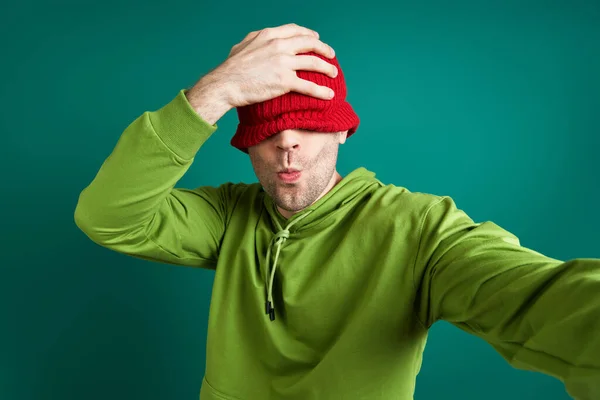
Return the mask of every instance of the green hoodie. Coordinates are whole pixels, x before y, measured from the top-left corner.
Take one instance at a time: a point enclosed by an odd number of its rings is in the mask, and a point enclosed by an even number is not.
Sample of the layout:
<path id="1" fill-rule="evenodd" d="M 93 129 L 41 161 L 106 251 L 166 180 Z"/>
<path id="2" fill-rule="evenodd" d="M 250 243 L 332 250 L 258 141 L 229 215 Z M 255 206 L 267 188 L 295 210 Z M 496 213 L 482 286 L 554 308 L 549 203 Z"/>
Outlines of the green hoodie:
<path id="1" fill-rule="evenodd" d="M 436 320 L 444 320 L 489 342 L 513 367 L 546 373 L 563 381 L 569 393 L 576 399 L 600 399 L 600 259 L 556 260 L 521 246 L 517 237 L 491 222 L 476 223 L 448 197 L 411 192 L 405 188 L 381 183 L 370 170 L 359 168 L 350 173 L 325 196 L 288 220 L 284 219 L 259 184 L 226 183 L 218 187 L 174 188 L 190 166 L 203 143 L 218 129 L 195 114 L 182 89 L 174 99 L 157 111 L 144 113 L 128 126 L 90 185 L 82 191 L 75 213 L 76 225 L 96 243 L 117 252 L 158 262 L 215 269 L 208 327 L 206 371 L 199 397 L 203 400 L 412 399 L 429 328 Z"/>

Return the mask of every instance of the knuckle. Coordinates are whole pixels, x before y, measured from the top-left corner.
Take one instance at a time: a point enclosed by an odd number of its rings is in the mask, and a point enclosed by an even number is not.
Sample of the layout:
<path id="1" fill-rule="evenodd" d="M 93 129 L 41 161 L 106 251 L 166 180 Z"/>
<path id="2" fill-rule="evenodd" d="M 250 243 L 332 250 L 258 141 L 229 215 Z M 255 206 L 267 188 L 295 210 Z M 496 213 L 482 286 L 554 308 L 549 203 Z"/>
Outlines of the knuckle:
<path id="1" fill-rule="evenodd" d="M 289 82 L 289 78 L 285 72 L 281 70 L 277 70 L 279 71 L 275 71 L 275 80 L 278 86 L 286 87 L 290 85 Z"/>
<path id="2" fill-rule="evenodd" d="M 279 54 L 274 57 L 274 64 L 280 67 L 284 67 L 288 65 L 289 60 L 289 56 L 285 54 Z"/>
<path id="3" fill-rule="evenodd" d="M 323 97 L 327 97 L 327 96 L 329 92 L 329 88 L 320 86 L 316 86 L 313 90 L 314 91 L 314 95 L 321 98 Z"/>
<path id="4" fill-rule="evenodd" d="M 265 28 L 259 31 L 258 36 L 262 38 L 263 39 L 268 39 L 272 37 L 273 33 L 273 29 L 269 27 L 267 28 Z"/>
<path id="5" fill-rule="evenodd" d="M 316 48 L 319 48 L 321 44 L 320 40 L 311 35 L 303 35 L 303 39 L 308 47 L 309 46 Z"/>
<path id="6" fill-rule="evenodd" d="M 325 55 L 330 53 L 331 49 L 331 47 L 325 43 L 317 39 L 317 41 L 315 44 L 315 48 L 319 50 L 319 52 Z"/>
<path id="7" fill-rule="evenodd" d="M 295 23 L 288 23 L 283 25 L 279 28 L 285 29 L 296 29 L 300 27 Z"/>
<path id="8" fill-rule="evenodd" d="M 240 43 L 243 43 L 248 41 L 256 37 L 258 33 L 258 31 L 253 31 L 251 32 L 250 32 L 244 37 Z"/>
<path id="9" fill-rule="evenodd" d="M 285 44 L 286 46 L 285 40 L 280 38 L 273 38 L 275 39 L 270 39 L 270 44 L 276 52 L 282 52 L 285 48 Z"/>
<path id="10" fill-rule="evenodd" d="M 322 41 L 317 39 L 318 41 L 318 48 L 321 49 L 322 52 L 326 54 L 330 53 L 333 49 L 331 46 L 326 43 Z"/>

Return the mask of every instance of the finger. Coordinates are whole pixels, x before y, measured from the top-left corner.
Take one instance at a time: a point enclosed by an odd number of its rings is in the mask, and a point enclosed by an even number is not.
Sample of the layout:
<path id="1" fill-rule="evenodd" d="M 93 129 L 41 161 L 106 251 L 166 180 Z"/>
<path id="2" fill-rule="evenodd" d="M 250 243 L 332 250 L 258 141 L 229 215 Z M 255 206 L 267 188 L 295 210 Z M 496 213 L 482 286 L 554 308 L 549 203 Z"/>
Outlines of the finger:
<path id="1" fill-rule="evenodd" d="M 288 39 L 286 39 L 290 41 L 290 46 L 294 52 L 294 54 L 309 52 L 315 52 L 320 54 L 331 59 L 335 56 L 335 52 L 333 48 L 320 40 L 310 36 L 303 36 Z"/>
<path id="2" fill-rule="evenodd" d="M 249 46 L 251 42 L 249 41 L 243 41 L 233 46 L 231 50 L 230 51 L 229 57 L 236 54 L 240 52 L 248 46 Z"/>
<path id="3" fill-rule="evenodd" d="M 330 100 L 334 97 L 334 93 L 332 89 L 328 87 L 319 85 L 313 82 L 300 78 L 294 78 L 290 87 L 292 91 L 314 97 L 326 100 Z"/>
<path id="4" fill-rule="evenodd" d="M 259 31 L 252 31 L 251 33 L 250 31 L 240 43 L 243 43 L 253 39 L 261 32 Z"/>
<path id="5" fill-rule="evenodd" d="M 250 44 L 250 43 L 263 31 L 259 30 L 257 31 L 253 31 L 248 33 L 241 42 L 238 43 L 233 46 L 230 52 L 230 56 L 238 53 Z"/>
<path id="6" fill-rule="evenodd" d="M 274 27 L 268 27 L 260 31 L 256 36 L 261 36 L 264 40 L 268 40 L 282 38 L 282 39 L 289 38 L 297 36 L 309 36 L 319 38 L 319 34 L 315 31 L 306 27 L 298 25 L 294 23 L 289 23 L 291 24 L 287 24 Z"/>
<path id="7" fill-rule="evenodd" d="M 338 71 L 337 67 L 326 61 L 318 57 L 311 55 L 299 55 L 291 57 L 291 69 L 296 70 L 312 71 L 319 72 L 334 78 L 338 75 Z"/>

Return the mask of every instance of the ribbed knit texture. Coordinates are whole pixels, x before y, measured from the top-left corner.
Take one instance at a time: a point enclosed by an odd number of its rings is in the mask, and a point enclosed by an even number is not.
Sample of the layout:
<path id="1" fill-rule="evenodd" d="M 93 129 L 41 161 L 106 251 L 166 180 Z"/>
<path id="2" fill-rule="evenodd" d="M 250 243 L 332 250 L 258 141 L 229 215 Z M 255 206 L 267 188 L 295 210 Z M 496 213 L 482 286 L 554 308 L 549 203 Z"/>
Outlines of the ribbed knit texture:
<path id="1" fill-rule="evenodd" d="M 299 54 L 302 55 L 312 55 L 320 58 L 338 67 L 338 75 L 334 78 L 324 74 L 312 71 L 297 71 L 298 77 L 333 89 L 335 94 L 332 100 L 324 100 L 311 96 L 293 92 L 259 103 L 237 108 L 239 122 L 236 133 L 231 140 L 231 145 L 246 153 L 248 148 L 277 133 L 287 129 L 303 129 L 317 132 L 330 133 L 348 130 L 348 137 L 355 133 L 359 124 L 359 118 L 351 106 L 346 100 L 347 90 L 343 73 L 336 57 L 330 59 L 313 52 Z"/>

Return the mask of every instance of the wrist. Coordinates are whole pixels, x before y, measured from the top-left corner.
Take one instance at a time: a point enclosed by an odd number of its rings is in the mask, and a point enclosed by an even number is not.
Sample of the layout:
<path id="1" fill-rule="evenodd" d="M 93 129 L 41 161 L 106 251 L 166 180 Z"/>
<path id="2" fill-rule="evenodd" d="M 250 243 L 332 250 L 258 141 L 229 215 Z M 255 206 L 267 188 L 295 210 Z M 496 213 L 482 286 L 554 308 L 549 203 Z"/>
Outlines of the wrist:
<path id="1" fill-rule="evenodd" d="M 191 106 L 201 118 L 210 124 L 213 125 L 230 110 L 233 108 L 229 103 L 228 88 L 227 84 L 220 82 L 212 77 L 207 75 L 199 80 L 192 88 L 185 93 L 188 100 Z"/>

